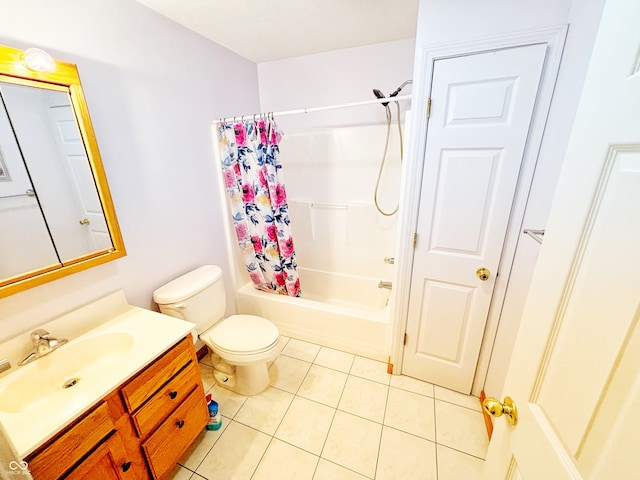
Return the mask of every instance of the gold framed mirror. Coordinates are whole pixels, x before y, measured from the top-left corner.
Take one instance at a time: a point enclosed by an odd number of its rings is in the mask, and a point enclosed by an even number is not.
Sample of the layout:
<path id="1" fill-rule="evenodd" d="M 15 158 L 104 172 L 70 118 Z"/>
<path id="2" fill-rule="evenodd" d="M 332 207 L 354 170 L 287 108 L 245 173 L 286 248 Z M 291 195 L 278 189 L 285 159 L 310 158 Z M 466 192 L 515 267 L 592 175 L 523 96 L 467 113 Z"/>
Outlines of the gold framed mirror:
<path id="1" fill-rule="evenodd" d="M 0 298 L 5 297 L 124 256 L 126 253 L 76 65 L 53 59 L 39 49 L 20 50 L 0 45 Z"/>

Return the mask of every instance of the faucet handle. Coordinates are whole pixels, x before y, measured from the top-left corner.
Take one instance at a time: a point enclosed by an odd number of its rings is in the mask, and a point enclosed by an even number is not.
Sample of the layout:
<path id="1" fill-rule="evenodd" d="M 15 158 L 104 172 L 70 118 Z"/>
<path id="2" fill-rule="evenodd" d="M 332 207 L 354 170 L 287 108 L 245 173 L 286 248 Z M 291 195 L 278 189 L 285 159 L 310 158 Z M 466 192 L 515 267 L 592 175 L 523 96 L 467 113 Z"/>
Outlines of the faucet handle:
<path id="1" fill-rule="evenodd" d="M 32 331 L 30 335 L 33 342 L 36 342 L 42 338 L 46 337 L 49 333 L 49 332 L 43 329 L 37 329 L 33 331 Z"/>

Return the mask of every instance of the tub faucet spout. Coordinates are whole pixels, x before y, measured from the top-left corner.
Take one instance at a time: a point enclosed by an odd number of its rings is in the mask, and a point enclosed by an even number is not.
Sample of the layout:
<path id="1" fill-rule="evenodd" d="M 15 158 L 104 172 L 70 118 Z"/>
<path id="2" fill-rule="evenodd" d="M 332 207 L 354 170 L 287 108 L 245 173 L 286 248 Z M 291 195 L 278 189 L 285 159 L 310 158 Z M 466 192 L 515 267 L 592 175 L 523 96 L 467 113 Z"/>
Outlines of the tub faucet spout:
<path id="1" fill-rule="evenodd" d="M 382 288 L 391 290 L 392 288 L 392 282 L 384 281 L 380 281 L 378 285 L 378 288 Z"/>

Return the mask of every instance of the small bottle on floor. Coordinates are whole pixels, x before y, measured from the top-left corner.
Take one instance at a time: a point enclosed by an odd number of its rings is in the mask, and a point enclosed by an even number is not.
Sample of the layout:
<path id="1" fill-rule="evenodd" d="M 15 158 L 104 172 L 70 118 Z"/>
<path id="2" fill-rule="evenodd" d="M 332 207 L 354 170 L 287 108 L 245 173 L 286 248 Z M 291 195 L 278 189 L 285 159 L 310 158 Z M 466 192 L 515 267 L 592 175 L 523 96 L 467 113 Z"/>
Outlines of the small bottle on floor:
<path id="1" fill-rule="evenodd" d="M 211 394 L 207 394 L 206 398 L 210 417 L 206 427 L 207 430 L 217 430 L 221 427 L 222 423 L 221 417 L 219 413 L 219 407 L 217 402 L 211 398 Z"/>

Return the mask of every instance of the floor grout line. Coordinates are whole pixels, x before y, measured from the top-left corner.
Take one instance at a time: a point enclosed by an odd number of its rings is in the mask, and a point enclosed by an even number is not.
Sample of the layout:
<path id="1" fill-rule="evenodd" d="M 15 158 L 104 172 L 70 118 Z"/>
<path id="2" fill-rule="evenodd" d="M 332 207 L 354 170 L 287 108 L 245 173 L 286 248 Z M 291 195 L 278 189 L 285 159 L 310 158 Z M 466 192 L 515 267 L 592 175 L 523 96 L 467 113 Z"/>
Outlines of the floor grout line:
<path id="1" fill-rule="evenodd" d="M 316 363 L 322 350 L 323 346 L 306 342 L 305 343 L 321 347 L 315 352 L 311 361 L 294 356 L 283 351 L 289 343 L 291 338 L 284 345 L 278 356 L 269 364 L 269 370 L 274 365 L 279 355 L 306 363 L 308 366 L 300 382 L 294 392 L 273 386 L 269 387 L 292 395 L 291 399 L 275 428 L 273 434 L 265 433 L 259 429 L 235 419 L 244 407 L 249 397 L 244 396 L 237 409 L 231 417 L 222 416 L 228 422 L 226 429 L 233 421 L 237 423 L 269 437 L 269 441 L 256 464 L 250 478 L 254 478 L 261 463 L 276 440 L 316 457 L 316 461 L 311 479 L 315 478 L 322 460 L 367 478 L 375 479 L 378 473 L 378 468 L 381 456 L 382 440 L 385 427 L 434 444 L 435 454 L 435 468 L 436 480 L 439 475 L 438 446 L 442 445 L 446 449 L 451 450 L 472 458 L 484 461 L 484 458 L 444 444 L 438 443 L 437 424 L 436 400 L 445 403 L 480 413 L 478 410 L 451 400 L 438 398 L 435 386 L 431 384 L 432 395 L 413 390 L 405 387 L 392 385 L 392 376 L 384 383 L 353 372 L 358 358 L 375 361 L 361 356 L 344 352 L 352 356 L 348 371 Z M 323 457 L 327 444 L 328 439 L 338 411 L 373 423 L 380 426 L 380 434 L 375 462 L 373 477 L 369 476 Z M 288 441 L 275 437 L 278 431 L 297 397 L 333 410 L 327 431 L 322 446 L 317 454 Z M 389 399 L 391 388 L 433 399 L 434 440 L 385 424 L 389 406 Z M 387 388 L 381 422 L 339 408 L 350 377 L 361 379 L 380 385 L 385 385 Z M 301 389 L 311 370 L 314 365 L 323 369 L 344 374 L 346 377 L 335 407 L 300 394 Z M 178 463 L 181 468 L 191 474 L 190 478 L 194 480 L 207 480 L 207 477 L 196 471 L 202 464 L 225 433 L 224 431 L 210 446 L 194 470 Z M 202 365 L 210 369 L 214 368 L 206 362 L 200 361 Z M 214 381 L 207 393 L 212 393 L 213 389 L 217 386 Z M 300 348 L 301 356 L 305 356 L 302 348 Z M 339 352 L 342 350 L 330 349 Z"/>
<path id="2" fill-rule="evenodd" d="M 388 384 L 386 395 L 384 410 L 382 418 L 382 427 L 380 433 L 380 437 L 378 447 L 378 454 L 376 458 L 374 473 L 374 480 L 377 475 L 379 461 L 381 453 L 382 442 L 382 438 L 384 434 L 385 420 L 388 406 L 389 396 L 392 387 Z"/>

